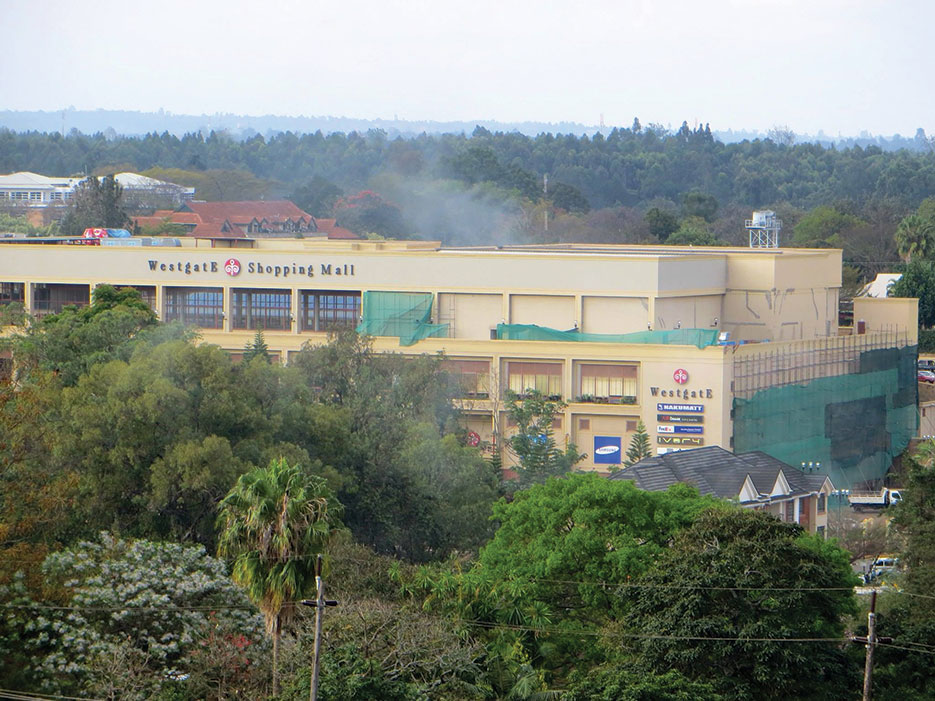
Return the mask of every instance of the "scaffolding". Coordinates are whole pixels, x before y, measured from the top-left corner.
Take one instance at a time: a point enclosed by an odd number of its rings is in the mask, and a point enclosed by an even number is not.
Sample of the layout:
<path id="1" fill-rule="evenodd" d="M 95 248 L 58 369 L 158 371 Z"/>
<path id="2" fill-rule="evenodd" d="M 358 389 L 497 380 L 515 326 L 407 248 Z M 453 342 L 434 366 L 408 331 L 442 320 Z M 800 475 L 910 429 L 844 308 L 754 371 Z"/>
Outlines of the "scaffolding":
<path id="1" fill-rule="evenodd" d="M 820 462 L 838 489 L 880 485 L 894 458 L 906 448 L 918 429 L 916 365 L 917 346 L 909 345 L 905 334 L 883 333 L 800 342 L 772 349 L 749 351 L 734 359 L 733 446 L 736 453 L 759 450 L 787 463 Z"/>

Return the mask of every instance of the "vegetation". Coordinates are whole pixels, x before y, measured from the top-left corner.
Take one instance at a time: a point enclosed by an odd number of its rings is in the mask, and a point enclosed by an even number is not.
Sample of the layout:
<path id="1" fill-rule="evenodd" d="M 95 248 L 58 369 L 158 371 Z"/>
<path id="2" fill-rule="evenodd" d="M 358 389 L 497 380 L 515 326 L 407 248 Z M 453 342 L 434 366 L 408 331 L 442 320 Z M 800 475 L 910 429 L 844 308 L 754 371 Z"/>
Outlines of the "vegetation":
<path id="1" fill-rule="evenodd" d="M 514 469 L 519 476 L 518 485 L 523 486 L 544 482 L 548 477 L 563 475 L 571 471 L 578 462 L 585 457 L 577 451 L 575 444 L 569 443 L 563 448 L 559 448 L 555 440 L 553 426 L 556 416 L 566 405 L 560 400 L 547 398 L 540 391 L 530 390 L 522 397 L 508 390 L 506 394 L 506 411 L 508 419 L 517 429 L 508 439 L 507 446 L 518 462 Z"/>
<path id="2" fill-rule="evenodd" d="M 13 357 L 13 375 L 0 384 L 0 687 L 49 695 L 131 699 L 306 698 L 313 632 L 311 618 L 295 604 L 313 593 L 315 555 L 327 555 L 329 594 L 340 602 L 325 618 L 322 699 L 630 699 L 853 698 L 859 683 L 859 651 L 846 651 L 856 609 L 848 552 L 761 513 L 745 511 L 681 485 L 663 493 L 640 491 L 627 481 L 574 473 L 582 454 L 553 435 L 561 401 L 532 391 L 507 397 L 503 443 L 513 455 L 517 479 L 504 481 L 498 466 L 471 445 L 438 358 L 376 354 L 368 340 L 350 331 L 298 352 L 285 367 L 271 361 L 260 331 L 237 362 L 181 326 L 160 324 L 136 291 L 100 286 L 88 306 L 35 320 L 11 305 L 1 315 L 18 328 L 3 344 Z M 427 235 L 455 243 L 562 240 L 709 245 L 738 242 L 740 223 L 752 207 L 773 207 L 798 245 L 843 247 L 853 283 L 903 257 L 905 274 L 892 293 L 920 297 L 920 323 L 935 326 L 935 154 L 797 145 L 778 131 L 772 139 L 723 146 L 705 128 L 668 131 L 634 122 L 633 128 L 590 136 L 475 133 L 389 140 L 382 132 L 256 136 L 239 143 L 222 134 L 117 138 L 0 132 L 0 169 L 69 172 L 124 163 L 149 175 L 197 187 L 207 199 L 256 199 L 289 193 L 303 208 L 358 231 L 382 236 Z M 928 699 L 932 683 L 935 486 L 930 447 L 913 461 L 896 522 L 906 543 L 904 593 L 881 598 L 880 631 L 901 645 L 879 648 L 875 693 L 883 699 Z M 125 223 L 119 188 L 106 179 L 87 181 L 66 223 L 68 230 Z M 649 454 L 642 425 L 627 452 L 627 465 Z M 868 526 L 862 540 L 889 541 Z"/>
<path id="3" fill-rule="evenodd" d="M 626 452 L 624 463 L 624 467 L 629 467 L 643 459 L 652 455 L 650 439 L 642 419 L 639 419 L 637 423 L 637 429 Z"/>
<path id="4" fill-rule="evenodd" d="M 294 619 L 300 598 L 308 595 L 314 588 L 316 569 L 315 555 L 321 553 L 331 537 L 332 529 L 338 527 L 339 506 L 322 478 L 304 475 L 301 469 L 280 457 L 265 468 L 259 468 L 241 476 L 220 504 L 218 553 L 233 562 L 232 576 L 264 614 L 267 632 L 273 640 L 272 679 L 272 694 L 278 694 L 278 653 L 282 629 Z"/>
<path id="5" fill-rule="evenodd" d="M 130 220 L 121 202 L 122 188 L 111 173 L 100 178 L 94 177 L 86 178 L 76 187 L 67 213 L 61 223 L 61 232 L 66 235 L 79 235 L 88 227 L 113 228 L 129 228 Z"/>
<path id="6" fill-rule="evenodd" d="M 641 125 L 636 120 L 632 127 L 591 135 L 543 133 L 535 137 L 476 128 L 472 133 L 389 138 L 382 131 L 303 134 L 284 132 L 235 140 L 222 133 L 107 138 L 103 135 L 0 132 L 0 171 L 28 170 L 45 173 L 116 172 L 117 167 L 197 188 L 199 198 L 211 200 L 257 199 L 288 196 L 318 217 L 334 217 L 355 231 L 390 236 L 419 236 L 462 244 L 541 240 L 705 244 L 744 242 L 742 223 L 752 209 L 773 208 L 785 222 L 784 240 L 810 246 L 843 246 L 846 260 L 865 276 L 885 270 L 898 260 L 895 235 L 901 221 L 900 249 L 907 260 L 924 252 L 925 226 L 904 218 L 914 214 L 929 222 L 932 214 L 919 206 L 935 191 L 935 151 L 884 151 L 875 145 L 836 149 L 808 143 L 796 144 L 779 130 L 768 139 L 727 144 L 715 141 L 708 126 L 669 131 L 658 125 Z"/>

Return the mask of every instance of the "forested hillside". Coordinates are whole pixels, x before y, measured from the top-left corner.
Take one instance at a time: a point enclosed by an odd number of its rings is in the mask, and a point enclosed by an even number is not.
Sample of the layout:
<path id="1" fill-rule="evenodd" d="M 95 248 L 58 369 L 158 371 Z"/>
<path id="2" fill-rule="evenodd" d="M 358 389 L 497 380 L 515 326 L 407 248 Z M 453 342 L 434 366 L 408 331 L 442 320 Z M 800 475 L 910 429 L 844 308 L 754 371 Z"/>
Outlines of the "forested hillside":
<path id="1" fill-rule="evenodd" d="M 476 128 L 471 135 L 451 134 L 389 139 L 383 131 L 299 134 L 288 132 L 238 141 L 223 133 L 133 137 L 0 131 L 0 172 L 28 170 L 46 174 L 105 173 L 130 169 L 198 188 L 198 197 L 208 199 L 244 199 L 288 196 L 317 216 L 349 217 L 356 205 L 350 198 L 367 189 L 382 209 L 377 215 L 350 222 L 352 228 L 390 236 L 419 236 L 451 243 L 574 240 L 614 242 L 666 242 L 670 234 L 683 230 L 671 243 L 738 243 L 744 240 L 743 220 L 755 208 L 775 208 L 786 224 L 784 240 L 788 241 L 799 222 L 819 208 L 820 225 L 794 237 L 796 245 L 843 245 L 846 258 L 871 271 L 879 261 L 896 261 L 892 238 L 899 221 L 935 192 L 935 151 L 886 152 L 875 146 L 837 150 L 812 144 L 792 144 L 779 133 L 772 139 L 725 144 L 715 140 L 708 125 L 692 130 L 685 124 L 674 134 L 654 124 L 643 128 L 637 120 L 632 127 L 592 137 L 544 133 L 535 137 Z"/>

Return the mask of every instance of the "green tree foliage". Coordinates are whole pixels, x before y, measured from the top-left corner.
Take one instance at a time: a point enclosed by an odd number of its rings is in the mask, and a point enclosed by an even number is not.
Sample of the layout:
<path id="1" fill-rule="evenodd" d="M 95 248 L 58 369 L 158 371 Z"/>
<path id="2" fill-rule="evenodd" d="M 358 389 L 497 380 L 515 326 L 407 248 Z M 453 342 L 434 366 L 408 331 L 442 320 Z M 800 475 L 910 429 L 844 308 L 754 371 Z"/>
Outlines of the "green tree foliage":
<path id="1" fill-rule="evenodd" d="M 195 188 L 197 198 L 209 201 L 259 200 L 265 198 L 270 194 L 272 187 L 270 182 L 245 168 L 226 168 L 191 170 L 174 167 L 165 167 L 166 163 L 161 163 L 142 172 L 147 177 Z"/>
<path id="2" fill-rule="evenodd" d="M 32 237 L 37 236 L 47 236 L 58 232 L 58 226 L 55 222 L 46 227 L 38 227 L 31 224 L 25 215 L 21 216 L 4 211 L 0 211 L 0 233 L 22 233 Z"/>
<path id="3" fill-rule="evenodd" d="M 929 440 L 922 444 L 913 457 L 905 456 L 908 475 L 902 490 L 903 501 L 894 508 L 894 522 L 900 535 L 905 538 L 905 548 L 901 555 L 902 564 L 909 568 L 901 581 L 905 594 L 883 598 L 880 602 L 878 635 L 891 637 L 902 649 L 879 648 L 874 676 L 874 698 L 889 700 L 921 701 L 931 695 L 935 674 L 927 648 L 935 645 L 935 605 L 930 597 L 935 580 L 935 458 L 935 442 Z"/>
<path id="4" fill-rule="evenodd" d="M 689 217 L 681 222 L 679 229 L 670 235 L 665 242 L 668 245 L 693 246 L 712 246 L 725 245 L 709 229 L 704 219 L 697 217 Z"/>
<path id="5" fill-rule="evenodd" d="M 172 679 L 192 671 L 192 657 L 215 626 L 234 628 L 251 646 L 262 641 L 262 623 L 247 599 L 229 579 L 223 562 L 207 556 L 203 547 L 138 540 L 124 540 L 102 532 L 96 541 L 82 542 L 48 557 L 42 567 L 51 599 L 32 602 L 33 608 L 22 610 L 23 640 L 32 657 L 30 675 L 48 693 L 75 695 L 86 691 L 95 697 L 110 684 L 116 684 L 112 698 L 151 698 L 165 687 L 178 683 Z M 61 602 L 74 609 L 54 607 Z"/>
<path id="6" fill-rule="evenodd" d="M 715 220 L 718 208 L 718 202 L 712 195 L 695 190 L 683 194 L 682 199 L 682 213 L 684 217 L 698 217 L 711 224 Z"/>
<path id="7" fill-rule="evenodd" d="M 919 299 L 919 310 L 918 315 L 920 327 L 929 328 L 935 325 L 935 264 L 931 261 L 917 258 L 906 265 L 901 278 L 892 285 L 889 290 L 889 295 L 895 297 L 914 297 Z"/>
<path id="8" fill-rule="evenodd" d="M 505 408 L 508 418 L 516 427 L 516 432 L 507 439 L 508 449 L 519 460 L 515 470 L 519 477 L 519 487 L 544 482 L 548 477 L 564 475 L 586 456 L 578 452 L 575 443 L 568 443 L 563 450 L 557 446 L 554 435 L 553 423 L 557 414 L 566 406 L 564 402 L 546 397 L 536 390 L 530 390 L 522 397 L 511 391 L 507 391 Z"/>
<path id="9" fill-rule="evenodd" d="M 479 622 L 465 627 L 465 633 L 483 641 L 489 682 L 503 697 L 523 689 L 531 695 L 548 689 L 548 681 L 561 682 L 573 666 L 586 667 L 602 660 L 602 653 L 593 641 L 602 626 L 625 614 L 626 599 L 615 589 L 643 573 L 666 547 L 675 532 L 691 523 L 700 511 L 717 503 L 692 489 L 681 485 L 663 493 L 644 492 L 627 481 L 609 480 L 590 473 L 552 479 L 517 493 L 511 503 L 501 499 L 494 508 L 494 520 L 500 524 L 492 541 L 482 550 L 476 564 L 463 568 L 424 567 L 409 575 L 397 572 L 404 589 L 428 610 L 443 612 L 460 621 Z"/>
<path id="10" fill-rule="evenodd" d="M 674 670 L 693 680 L 709 683 L 726 698 L 851 699 L 858 682 L 859 669 L 849 661 L 844 650 L 844 615 L 856 613 L 856 601 L 851 588 L 857 582 L 846 552 L 819 537 L 805 535 L 798 525 L 782 523 L 766 513 L 735 509 L 706 512 L 691 527 L 676 535 L 674 544 L 656 559 L 634 590 L 628 614 L 620 629 L 635 660 L 648 670 Z M 826 642 L 783 643 L 758 640 L 764 638 L 817 638 Z M 701 638 L 718 638 L 707 643 Z"/>
<path id="11" fill-rule="evenodd" d="M 100 285 L 94 289 L 90 305 L 84 308 L 66 307 L 61 313 L 43 317 L 38 324 L 31 324 L 21 330 L 11 341 L 12 349 L 19 365 L 54 372 L 64 385 L 71 386 L 92 365 L 117 357 L 128 357 L 139 335 L 144 339 L 162 334 L 181 335 L 181 329 L 170 327 L 157 331 L 155 313 L 141 298 L 139 292 L 131 288 L 116 289 L 109 285 Z"/>
<path id="12" fill-rule="evenodd" d="M 691 681 L 676 671 L 669 671 L 658 673 L 622 668 L 619 664 L 582 673 L 574 679 L 568 691 L 562 698 L 568 701 L 719 701 L 723 698 L 715 692 L 712 685 L 704 682 Z"/>
<path id="13" fill-rule="evenodd" d="M 68 211 L 61 223 L 62 234 L 79 235 L 88 227 L 119 228 L 128 228 L 131 222 L 122 204 L 123 189 L 110 174 L 101 178 L 93 177 L 86 178 L 75 189 Z"/>
<path id="14" fill-rule="evenodd" d="M 668 542 L 676 532 L 690 524 L 699 511 L 716 503 L 711 498 L 699 497 L 696 490 L 680 485 L 665 492 L 649 492 L 640 490 L 627 480 L 610 480 L 594 474 L 581 474 L 548 481 L 517 493 L 512 502 L 500 501 L 494 506 L 494 518 L 500 525 L 492 541 L 481 551 L 477 571 L 485 577 L 524 584 L 527 588 L 525 597 L 543 602 L 554 612 L 592 622 L 605 620 L 622 612 L 621 601 L 612 586 L 642 574 L 665 549 Z"/>
<path id="15" fill-rule="evenodd" d="M 432 425 L 439 436 L 457 429 L 457 419 L 449 393 L 449 385 L 440 374 L 439 357 L 405 358 L 401 355 L 374 353 L 370 341 L 351 331 L 335 336 L 329 344 L 304 350 L 292 362 L 304 385 L 315 388 L 321 403 L 347 411 L 352 439 L 347 442 L 343 456 L 334 465 L 347 480 L 338 495 L 347 508 L 346 524 L 360 541 L 378 550 L 418 560 L 434 559 L 467 542 L 486 527 L 475 528 L 447 543 L 442 536 L 447 533 L 455 535 L 446 525 L 451 512 L 463 508 L 485 510 L 484 504 L 466 502 L 461 480 L 481 467 L 465 457 L 475 448 L 458 455 L 450 444 L 433 446 L 424 424 Z M 422 463 L 404 454 L 414 449 L 405 442 L 408 434 L 427 441 L 422 449 L 434 454 L 433 459 L 447 461 L 465 476 L 451 475 L 450 479 L 436 480 L 440 466 L 433 462 Z M 479 498 L 487 488 L 479 486 L 469 493 Z"/>
<path id="16" fill-rule="evenodd" d="M 642 419 L 638 419 L 636 432 L 632 438 L 630 444 L 626 452 L 624 463 L 624 467 L 629 467 L 641 460 L 652 455 L 650 439 Z"/>
<path id="17" fill-rule="evenodd" d="M 895 240 L 899 254 L 908 262 L 912 261 L 913 257 L 920 258 L 926 258 L 933 248 L 935 241 L 935 223 L 918 214 L 909 214 L 900 221 L 895 233 Z"/>
<path id="18" fill-rule="evenodd" d="M 256 332 L 252 341 L 247 343 L 244 349 L 243 362 L 249 362 L 256 358 L 260 358 L 265 361 L 269 362 L 269 351 L 268 346 L 263 335 L 262 330 L 258 329 Z"/>
<path id="19" fill-rule="evenodd" d="M 564 183 L 556 183 L 548 193 L 555 207 L 570 212 L 587 214 L 590 210 L 590 205 L 586 197 L 581 193 L 579 189 Z"/>
<path id="20" fill-rule="evenodd" d="M 488 540 L 494 531 L 490 519 L 492 506 L 498 496 L 499 472 L 495 472 L 477 449 L 465 445 L 460 435 L 451 433 L 442 436 L 435 425 L 424 423 L 413 423 L 404 438 L 400 458 L 400 464 L 419 491 L 427 495 L 430 503 L 441 505 L 443 512 L 432 519 L 432 526 L 438 532 L 432 534 L 433 547 L 443 553 L 449 550 L 476 551 Z M 417 551 L 419 546 L 413 541 L 406 550 Z"/>
<path id="21" fill-rule="evenodd" d="M 845 260 L 860 264 L 865 276 L 882 271 L 895 255 L 892 237 L 897 222 L 935 190 L 935 160 L 929 150 L 885 152 L 871 140 L 849 147 L 801 143 L 787 146 L 768 139 L 725 144 L 715 141 L 707 125 L 690 128 L 687 124 L 672 134 L 662 125 L 615 128 L 608 134 L 582 135 L 543 133 L 531 138 L 518 133 L 476 130 L 471 134 L 446 134 L 390 139 L 381 131 L 322 134 L 281 133 L 267 139 L 255 134 L 238 142 L 224 133 L 122 137 L 5 132 L 0 138 L 0 170 L 69 173 L 119 163 L 150 176 L 197 187 L 199 199 L 257 199 L 294 193 L 318 178 L 348 193 L 374 187 L 399 205 L 405 232 L 451 243 L 502 243 L 506 231 L 530 241 L 543 241 L 541 228 L 528 227 L 528 209 L 544 201 L 541 175 L 548 172 L 556 208 L 565 211 L 562 227 L 550 227 L 549 240 L 616 242 L 645 241 L 642 213 L 654 207 L 676 209 L 686 193 L 701 194 L 701 210 L 685 212 L 712 217 L 709 197 L 718 204 L 716 222 L 709 222 L 719 237 L 731 241 L 742 236 L 742 219 L 751 209 L 800 210 L 827 208 L 857 218 L 841 227 L 807 226 L 796 238 L 797 245 L 839 246 L 845 249 Z M 576 207 L 558 197 L 562 184 L 577 190 L 583 198 Z M 789 229 L 799 217 L 782 215 Z M 627 220 L 627 228 L 607 226 L 615 221 Z M 918 150 L 918 139 L 900 142 Z M 582 206 L 585 199 L 593 211 L 584 215 Z"/>
<path id="22" fill-rule="evenodd" d="M 372 191 L 368 190 L 338 200 L 334 206 L 337 224 L 359 234 L 376 234 L 388 237 L 400 237 L 407 233 L 408 228 L 398 207 L 385 201 L 377 194 Z"/>
<path id="23" fill-rule="evenodd" d="M 794 243 L 798 246 L 823 248 L 828 247 L 842 247 L 844 241 L 848 234 L 861 226 L 862 222 L 856 216 L 841 211 L 833 206 L 821 206 L 815 208 L 799 220 L 794 229 Z"/>
<path id="24" fill-rule="evenodd" d="M 278 694 L 278 655 L 281 632 L 294 618 L 298 600 L 310 593 L 315 587 L 316 554 L 322 552 L 334 529 L 340 527 L 341 506 L 321 478 L 303 473 L 300 468 L 281 459 L 243 475 L 221 503 L 218 519 L 219 537 L 218 553 L 233 562 L 231 575 L 263 612 L 267 632 L 273 640 L 273 659 L 272 694 Z"/>
<path id="25" fill-rule="evenodd" d="M 321 176 L 316 175 L 304 184 L 296 188 L 288 197 L 297 206 L 316 217 L 330 218 L 334 216 L 335 205 L 344 193 L 341 189 Z"/>
<path id="26" fill-rule="evenodd" d="M 654 236 L 661 242 L 665 242 L 671 234 L 675 233 L 679 228 L 679 222 L 678 218 L 675 214 L 653 207 L 646 212 L 645 218 L 649 228 L 649 233 Z"/>

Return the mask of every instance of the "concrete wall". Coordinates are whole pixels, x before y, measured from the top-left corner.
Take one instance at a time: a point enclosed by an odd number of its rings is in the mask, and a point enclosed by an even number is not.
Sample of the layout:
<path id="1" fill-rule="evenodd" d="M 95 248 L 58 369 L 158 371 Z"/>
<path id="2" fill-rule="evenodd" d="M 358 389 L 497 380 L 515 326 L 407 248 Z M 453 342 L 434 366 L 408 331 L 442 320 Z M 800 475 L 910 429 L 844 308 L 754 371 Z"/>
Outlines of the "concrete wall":
<path id="1" fill-rule="evenodd" d="M 908 334 L 911 345 L 916 345 L 918 341 L 918 298 L 878 298 L 860 297 L 854 299 L 854 322 L 855 334 L 859 329 L 859 322 L 864 321 L 865 332 L 895 332 L 901 334 Z"/>

